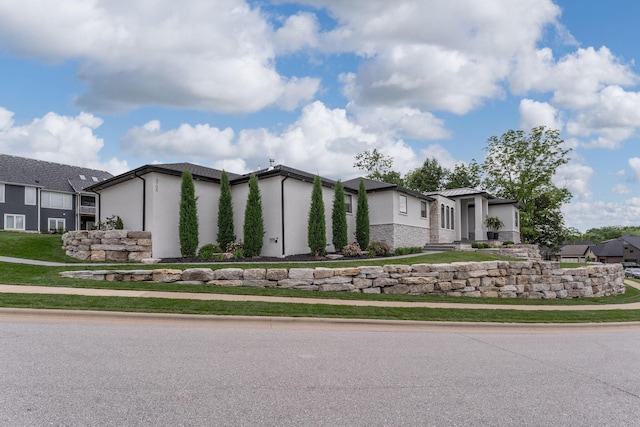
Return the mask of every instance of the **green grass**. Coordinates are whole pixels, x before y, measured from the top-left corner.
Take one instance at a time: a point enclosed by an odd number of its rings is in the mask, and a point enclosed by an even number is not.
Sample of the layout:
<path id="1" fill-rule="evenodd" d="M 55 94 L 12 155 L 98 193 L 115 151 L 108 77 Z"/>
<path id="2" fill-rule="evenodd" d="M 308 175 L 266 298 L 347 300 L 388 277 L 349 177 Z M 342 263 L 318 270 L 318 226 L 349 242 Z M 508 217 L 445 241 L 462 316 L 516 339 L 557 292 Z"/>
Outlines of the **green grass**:
<path id="1" fill-rule="evenodd" d="M 640 321 L 640 310 L 565 311 L 525 311 L 500 309 L 496 310 L 455 309 L 435 308 L 409 308 L 363 307 L 305 304 L 182 300 L 171 300 L 150 298 L 99 297 L 48 295 L 0 294 L 0 307 L 14 307 L 48 309 L 73 309 L 107 311 L 223 315 L 254 316 L 270 316 L 328 318 L 369 319 L 431 321 L 488 322 L 521 323 L 573 323 L 596 322 L 621 322 Z"/>
<path id="2" fill-rule="evenodd" d="M 557 311 L 477 310 L 464 309 L 464 304 L 471 303 L 515 305 L 575 305 L 623 304 L 640 301 L 640 291 L 628 286 L 625 294 L 612 297 L 557 300 L 534 300 L 479 298 L 462 298 L 432 295 L 403 295 L 365 294 L 342 292 L 316 292 L 292 290 L 254 288 L 230 288 L 201 285 L 188 285 L 145 282 L 109 282 L 63 278 L 58 275 L 60 271 L 86 269 L 138 269 L 208 267 L 215 269 L 232 267 L 247 268 L 312 268 L 320 266 L 347 267 L 367 265 L 440 263 L 505 260 L 510 259 L 476 252 L 445 252 L 436 254 L 424 254 L 397 259 L 385 258 L 351 261 L 296 263 L 225 263 L 153 265 L 128 264 L 114 267 L 97 264 L 91 267 L 81 266 L 48 267 L 22 264 L 0 263 L 0 283 L 65 287 L 120 289 L 295 297 L 326 299 L 438 302 L 458 302 L 462 308 L 447 309 L 358 307 L 311 304 L 204 301 L 144 298 L 95 297 L 60 295 L 0 294 L 0 306 L 37 308 L 174 313 L 305 317 L 318 317 L 450 321 L 521 322 L 593 322 L 640 321 L 640 310 Z M 59 262 L 79 262 L 62 254 L 60 235 L 0 232 L 0 255 Z"/>
<path id="3" fill-rule="evenodd" d="M 0 256 L 5 256 L 45 261 L 70 263 L 79 262 L 78 260 L 65 255 L 61 248 L 62 244 L 61 235 L 14 232 L 0 231 Z"/>
<path id="4" fill-rule="evenodd" d="M 399 301 L 434 302 L 441 302 L 465 304 L 471 303 L 493 305 L 497 304 L 506 305 L 585 305 L 622 304 L 640 302 L 640 290 L 628 286 L 625 294 L 609 297 L 584 298 L 578 299 L 543 300 L 480 298 L 455 297 L 435 295 L 403 295 L 369 294 L 345 292 L 322 292 L 266 288 L 238 287 L 220 287 L 216 286 L 146 282 L 113 282 L 65 278 L 58 275 L 60 271 L 84 268 L 86 267 L 51 267 L 6 263 L 0 263 L 0 282 L 4 284 L 13 284 L 66 287 L 129 290 L 229 294 L 267 296 L 296 297 L 324 299 Z"/>

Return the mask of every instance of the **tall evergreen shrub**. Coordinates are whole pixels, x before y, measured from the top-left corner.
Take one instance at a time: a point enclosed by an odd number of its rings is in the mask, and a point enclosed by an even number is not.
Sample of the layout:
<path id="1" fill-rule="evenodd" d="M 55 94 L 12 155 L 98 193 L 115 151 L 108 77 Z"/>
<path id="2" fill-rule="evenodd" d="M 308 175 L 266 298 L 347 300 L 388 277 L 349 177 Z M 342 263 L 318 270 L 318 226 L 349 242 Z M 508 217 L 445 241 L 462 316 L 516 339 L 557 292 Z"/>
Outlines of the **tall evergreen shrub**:
<path id="1" fill-rule="evenodd" d="M 232 198 L 229 179 L 227 174 L 224 170 L 221 175 L 221 181 L 217 225 L 218 226 L 217 241 L 220 248 L 224 251 L 226 251 L 230 243 L 234 242 L 236 238 L 234 231 Z"/>
<path id="2" fill-rule="evenodd" d="M 183 257 L 195 257 L 198 244 L 198 229 L 197 202 L 192 174 L 186 170 L 182 174 L 181 193 L 179 217 L 179 229 L 180 249 Z"/>
<path id="3" fill-rule="evenodd" d="M 344 186 L 339 180 L 335 187 L 332 211 L 332 242 L 336 251 L 341 251 L 343 247 L 348 244 L 348 236 Z"/>
<path id="4" fill-rule="evenodd" d="M 356 220 L 356 240 L 360 247 L 364 249 L 368 247 L 370 235 L 369 224 L 369 212 L 367 195 L 363 180 L 360 180 L 358 194 Z"/>
<path id="5" fill-rule="evenodd" d="M 326 227 L 324 209 L 324 204 L 322 196 L 322 183 L 320 177 L 316 176 L 314 180 L 308 222 L 308 245 L 313 255 L 318 256 L 323 256 L 326 252 Z"/>
<path id="6" fill-rule="evenodd" d="M 252 173 L 249 182 L 249 190 L 244 219 L 244 255 L 249 257 L 260 255 L 263 243 L 263 239 L 265 232 L 264 228 L 263 215 L 260 192 L 257 177 Z"/>

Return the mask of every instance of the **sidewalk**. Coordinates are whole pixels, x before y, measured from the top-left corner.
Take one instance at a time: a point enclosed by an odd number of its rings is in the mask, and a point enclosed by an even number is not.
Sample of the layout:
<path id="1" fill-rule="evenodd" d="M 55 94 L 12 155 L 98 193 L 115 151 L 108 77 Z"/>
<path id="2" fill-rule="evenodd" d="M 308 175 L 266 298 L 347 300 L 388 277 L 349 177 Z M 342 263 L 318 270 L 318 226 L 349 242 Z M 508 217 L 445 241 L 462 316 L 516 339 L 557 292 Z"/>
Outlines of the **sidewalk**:
<path id="1" fill-rule="evenodd" d="M 326 299 L 316 298 L 263 296 L 199 293 L 151 291 L 141 290 L 123 290 L 84 288 L 58 287 L 21 285 L 0 285 L 0 293 L 29 294 L 42 294 L 96 296 L 104 296 L 142 298 L 186 299 L 212 301 L 233 301 L 237 302 L 248 301 L 279 303 L 314 304 L 352 306 L 411 308 L 443 308 L 499 310 L 550 311 L 588 311 L 611 310 L 640 310 L 640 302 L 625 304 L 587 305 L 515 305 L 460 303 L 415 302 L 393 301 L 359 300 Z M 632 281 L 625 281 L 625 283 L 636 288 L 640 289 L 640 284 Z"/>

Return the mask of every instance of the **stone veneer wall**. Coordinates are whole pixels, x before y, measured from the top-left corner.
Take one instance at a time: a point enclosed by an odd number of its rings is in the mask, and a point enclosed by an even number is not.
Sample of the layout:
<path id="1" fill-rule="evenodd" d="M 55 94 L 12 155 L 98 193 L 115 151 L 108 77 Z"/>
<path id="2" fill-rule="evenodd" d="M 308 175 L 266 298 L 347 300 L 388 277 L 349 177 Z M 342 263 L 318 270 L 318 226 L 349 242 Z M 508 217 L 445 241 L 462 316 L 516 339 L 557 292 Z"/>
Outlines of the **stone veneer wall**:
<path id="1" fill-rule="evenodd" d="M 102 261 L 139 261 L 152 256 L 152 241 L 150 232 L 144 231 L 110 230 L 106 231 L 97 230 L 72 231 L 65 233 L 62 237 L 63 244 L 62 248 L 67 255 L 81 260 Z"/>
<path id="2" fill-rule="evenodd" d="M 430 239 L 430 231 L 428 228 L 397 224 L 381 224 L 370 226 L 370 241 L 375 241 L 387 243 L 393 250 L 400 247 L 423 247 Z"/>
<path id="3" fill-rule="evenodd" d="M 624 271 L 621 264 L 605 264 L 570 269 L 560 268 L 559 262 L 547 261 L 489 261 L 464 263 L 368 266 L 346 268 L 254 268 L 250 269 L 228 268 L 213 270 L 209 268 L 137 270 L 109 270 L 60 272 L 65 277 L 114 281 L 151 281 L 167 283 L 204 284 L 218 286 L 240 286 L 297 289 L 319 291 L 347 291 L 367 293 L 402 294 L 437 294 L 455 296 L 544 299 L 606 296 L 624 294 Z"/>

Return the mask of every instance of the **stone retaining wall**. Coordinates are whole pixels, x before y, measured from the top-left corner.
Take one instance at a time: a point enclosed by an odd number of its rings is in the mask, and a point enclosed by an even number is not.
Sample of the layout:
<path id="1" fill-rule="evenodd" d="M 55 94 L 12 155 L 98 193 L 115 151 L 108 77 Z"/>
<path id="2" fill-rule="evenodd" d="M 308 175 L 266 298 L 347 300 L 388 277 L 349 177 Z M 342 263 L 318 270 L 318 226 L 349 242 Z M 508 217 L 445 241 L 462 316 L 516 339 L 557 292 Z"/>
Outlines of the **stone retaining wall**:
<path id="1" fill-rule="evenodd" d="M 240 286 L 311 290 L 316 291 L 346 291 L 368 293 L 401 294 L 436 294 L 454 296 L 543 299 L 608 296 L 624 293 L 624 271 L 621 264 L 608 264 L 569 269 L 560 268 L 559 262 L 541 261 L 490 261 L 465 263 L 368 266 L 345 268 L 254 268 L 250 269 L 226 268 L 215 270 L 208 268 L 137 270 L 107 270 L 60 272 L 65 277 L 113 281 L 151 281 L 167 283 L 202 284 L 218 286 Z"/>
<path id="2" fill-rule="evenodd" d="M 63 244 L 62 248 L 67 255 L 81 260 L 102 261 L 140 261 L 146 258 L 150 258 L 152 254 L 152 246 L 151 233 L 144 231 L 110 230 L 106 231 L 96 230 L 82 230 L 80 231 L 70 231 L 63 234 L 62 239 Z"/>

